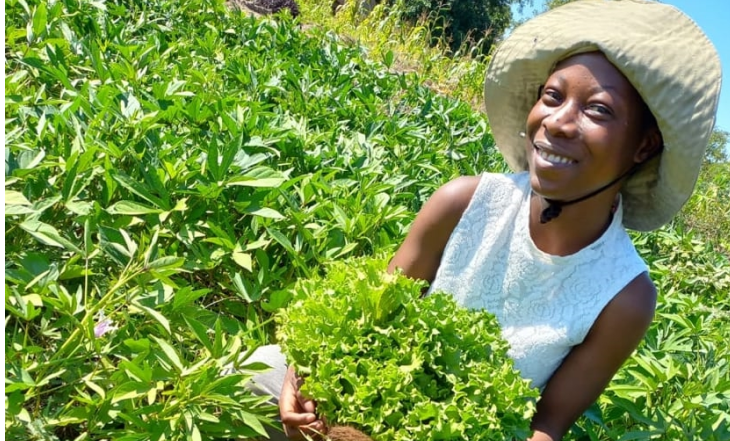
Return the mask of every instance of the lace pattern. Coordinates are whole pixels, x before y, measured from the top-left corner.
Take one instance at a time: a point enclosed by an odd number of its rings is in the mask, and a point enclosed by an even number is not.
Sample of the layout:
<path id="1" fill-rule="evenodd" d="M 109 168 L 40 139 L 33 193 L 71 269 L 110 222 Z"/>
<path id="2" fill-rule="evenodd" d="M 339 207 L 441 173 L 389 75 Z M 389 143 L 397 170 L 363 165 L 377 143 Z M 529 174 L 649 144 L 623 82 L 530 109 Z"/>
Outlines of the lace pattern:
<path id="1" fill-rule="evenodd" d="M 553 256 L 539 250 L 531 239 L 528 226 L 530 189 L 528 172 L 510 175 L 483 174 L 469 205 L 454 230 L 445 248 L 439 269 L 429 292 L 442 291 L 452 294 L 458 303 L 468 308 L 483 308 L 497 316 L 506 339 L 511 345 L 510 354 L 522 376 L 530 381 L 541 390 L 573 346 L 580 344 L 607 303 L 632 280 L 647 269 L 622 225 L 622 208 L 620 204 L 609 227 L 596 242 L 570 256 Z"/>

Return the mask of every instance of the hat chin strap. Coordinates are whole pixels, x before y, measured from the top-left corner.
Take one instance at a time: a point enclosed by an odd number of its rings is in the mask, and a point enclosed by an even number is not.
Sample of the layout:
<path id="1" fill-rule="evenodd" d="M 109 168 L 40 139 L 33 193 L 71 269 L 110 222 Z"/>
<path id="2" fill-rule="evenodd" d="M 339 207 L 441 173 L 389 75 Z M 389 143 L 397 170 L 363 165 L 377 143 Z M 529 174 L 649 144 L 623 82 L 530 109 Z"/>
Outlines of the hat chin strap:
<path id="1" fill-rule="evenodd" d="M 564 206 L 568 206 L 588 199 L 606 190 L 627 176 L 635 172 L 643 163 L 637 163 L 627 171 L 619 176 L 615 179 L 602 187 L 586 195 L 570 201 L 562 201 L 553 199 L 543 198 L 548 204 L 548 207 L 541 212 L 540 219 L 540 224 L 545 224 L 559 216 Z"/>

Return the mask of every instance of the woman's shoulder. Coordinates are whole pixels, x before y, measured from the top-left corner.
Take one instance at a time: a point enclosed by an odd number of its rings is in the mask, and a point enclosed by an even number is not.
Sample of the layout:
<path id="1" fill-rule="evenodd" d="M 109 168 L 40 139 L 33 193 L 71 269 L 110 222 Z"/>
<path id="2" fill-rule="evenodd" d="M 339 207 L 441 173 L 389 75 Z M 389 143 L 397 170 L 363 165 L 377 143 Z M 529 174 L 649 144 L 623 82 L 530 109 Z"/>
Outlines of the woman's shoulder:
<path id="1" fill-rule="evenodd" d="M 420 210 L 417 215 L 403 243 L 394 256 L 389 265 L 389 272 L 399 268 L 409 277 L 425 280 L 429 282 L 433 281 L 440 262 L 441 256 L 452 232 L 469 204 L 481 180 L 481 176 L 463 176 L 452 180 L 437 189 Z"/>
<path id="2" fill-rule="evenodd" d="M 529 177 L 521 173 L 517 174 L 484 173 L 476 176 L 461 176 L 450 181 L 438 189 L 424 206 L 419 215 L 429 224 L 445 230 L 450 234 L 462 218 L 469 213 L 480 218 L 495 209 L 501 211 L 523 199 L 522 196 L 529 187 Z"/>
<path id="3" fill-rule="evenodd" d="M 639 329 L 648 327 L 653 318 L 655 312 L 657 297 L 657 291 L 647 272 L 642 272 L 616 294 L 603 311 L 601 316 L 610 316 L 614 318 L 617 323 L 624 323 L 620 326 L 632 326 Z"/>
<path id="4" fill-rule="evenodd" d="M 461 215 L 469 204 L 481 181 L 483 175 L 478 175 L 474 176 L 461 176 L 448 182 L 442 186 L 433 194 L 432 199 L 439 203 L 433 205 L 439 207 L 443 215 Z"/>
<path id="5" fill-rule="evenodd" d="M 435 192 L 432 198 L 439 202 L 438 206 L 442 208 L 444 215 L 454 215 L 461 216 L 475 196 L 484 195 L 488 195 L 496 191 L 511 193 L 515 191 L 522 192 L 529 183 L 529 176 L 525 173 L 510 174 L 494 173 L 485 172 L 479 175 L 473 176 L 462 176 L 452 180 L 445 184 Z"/>

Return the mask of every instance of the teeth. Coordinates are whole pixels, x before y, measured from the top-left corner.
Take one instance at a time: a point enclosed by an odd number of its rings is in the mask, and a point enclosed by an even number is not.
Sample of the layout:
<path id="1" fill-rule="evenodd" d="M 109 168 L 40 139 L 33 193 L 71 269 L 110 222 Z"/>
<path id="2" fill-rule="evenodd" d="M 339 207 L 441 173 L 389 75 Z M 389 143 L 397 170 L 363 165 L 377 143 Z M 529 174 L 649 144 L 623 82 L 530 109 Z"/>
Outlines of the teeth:
<path id="1" fill-rule="evenodd" d="M 544 159 L 549 162 L 557 164 L 569 164 L 573 161 L 568 158 L 563 157 L 543 151 L 538 149 L 538 154 Z"/>

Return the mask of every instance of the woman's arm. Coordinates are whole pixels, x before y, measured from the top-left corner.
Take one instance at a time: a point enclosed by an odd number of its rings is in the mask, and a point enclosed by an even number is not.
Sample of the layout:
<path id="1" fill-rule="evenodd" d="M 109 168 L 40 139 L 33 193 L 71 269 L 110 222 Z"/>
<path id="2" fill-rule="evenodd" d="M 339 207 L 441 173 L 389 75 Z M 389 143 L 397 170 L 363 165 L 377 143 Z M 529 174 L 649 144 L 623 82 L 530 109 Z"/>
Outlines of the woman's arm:
<path id="1" fill-rule="evenodd" d="M 653 318 L 656 304 L 656 289 L 647 274 L 643 273 L 630 282 L 603 310 L 594 324 L 583 343 L 573 348 L 548 382 L 537 404 L 537 411 L 532 421 L 532 427 L 535 432 L 530 441 L 559 441 L 582 413 L 598 398 L 614 375 L 642 340 Z"/>
<path id="2" fill-rule="evenodd" d="M 388 272 L 392 272 L 399 267 L 407 277 L 424 280 L 430 283 L 434 280 L 446 243 L 469 203 L 480 180 L 480 176 L 465 176 L 452 180 L 437 190 L 424 205 L 417 215 L 405 240 L 395 254 L 388 267 Z"/>

